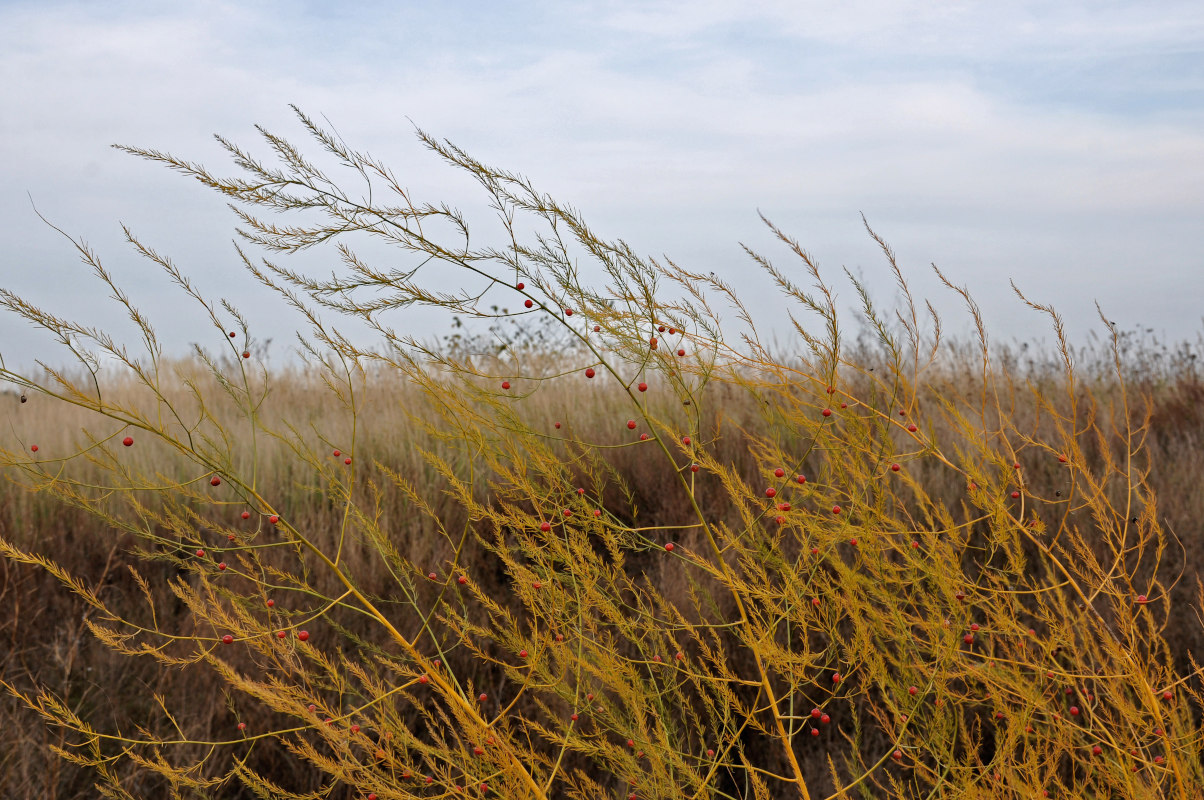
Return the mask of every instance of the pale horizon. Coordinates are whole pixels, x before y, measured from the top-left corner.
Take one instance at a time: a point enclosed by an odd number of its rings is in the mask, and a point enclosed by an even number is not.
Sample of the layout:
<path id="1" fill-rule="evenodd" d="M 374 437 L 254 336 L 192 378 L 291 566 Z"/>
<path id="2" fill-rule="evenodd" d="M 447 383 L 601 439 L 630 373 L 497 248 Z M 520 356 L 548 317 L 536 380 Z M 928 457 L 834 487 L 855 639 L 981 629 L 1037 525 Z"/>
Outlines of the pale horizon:
<path id="1" fill-rule="evenodd" d="M 579 210 L 601 238 L 626 240 L 640 254 L 715 273 L 764 302 L 769 334 L 790 341 L 786 307 L 740 246 L 741 242 L 793 270 L 792 257 L 757 219 L 762 212 L 814 256 L 848 312 L 858 300 L 842 269 L 865 276 L 878 306 L 889 307 L 898 295 L 885 259 L 862 225 L 861 214 L 894 249 L 917 298 L 932 298 L 952 336 L 971 331 L 960 299 L 936 282 L 930 263 L 974 293 L 994 342 L 1052 340 L 1049 322 L 1019 302 L 1008 282 L 1059 310 L 1075 343 L 1104 333 L 1095 304 L 1123 331 L 1146 329 L 1167 342 L 1199 341 L 1204 328 L 1204 7 L 1190 3 L 930 3 L 874 1 L 828 9 L 808 2 L 513 4 L 361 4 L 345 14 L 318 3 L 202 3 L 190 5 L 0 2 L 0 98 L 7 113 L 0 126 L 0 286 L 61 317 L 108 330 L 136 351 L 138 334 L 61 236 L 40 222 L 34 210 L 91 247 L 155 324 L 170 356 L 185 356 L 193 341 L 217 352 L 216 334 L 169 282 L 123 243 L 120 223 L 173 260 L 212 298 L 229 297 L 252 319 L 252 334 L 282 360 L 301 320 L 244 272 L 232 248 L 235 220 L 219 195 L 167 170 L 113 150 L 114 143 L 160 149 L 232 177 L 236 173 L 213 133 L 268 157 L 254 126 L 262 125 L 316 155 L 288 106 L 332 123 L 351 146 L 383 160 L 426 202 L 448 202 L 479 223 L 482 238 L 497 237 L 483 192 L 418 145 L 414 126 L 453 142 L 489 165 L 524 175 L 540 190 Z M 10 367 L 68 363 L 63 348 L 10 313 L 0 315 L 0 352 Z M 422 337 L 447 333 L 446 321 L 415 312 L 392 320 L 393 327 Z M 318 275 L 338 266 L 330 249 L 298 262 Z M 372 251 L 384 263 L 404 264 L 406 255 Z"/>

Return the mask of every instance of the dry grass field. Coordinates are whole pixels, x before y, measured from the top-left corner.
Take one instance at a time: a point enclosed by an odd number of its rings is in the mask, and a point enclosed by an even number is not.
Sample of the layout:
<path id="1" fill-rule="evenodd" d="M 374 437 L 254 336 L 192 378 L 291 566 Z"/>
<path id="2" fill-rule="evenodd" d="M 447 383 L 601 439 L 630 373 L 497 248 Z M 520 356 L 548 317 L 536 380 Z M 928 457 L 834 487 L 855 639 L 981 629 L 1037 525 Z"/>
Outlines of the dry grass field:
<path id="1" fill-rule="evenodd" d="M 117 654 L 91 636 L 83 622 L 93 610 L 39 567 L 0 561 L 2 678 L 19 688 L 45 687 L 94 724 L 128 731 L 156 719 L 160 697 L 189 739 L 222 739 L 232 726 L 227 687 L 216 672 L 172 670 Z M 1158 568 L 1174 580 L 1157 603 L 1169 605 L 1165 636 L 1178 672 L 1189 673 L 1204 645 L 1204 628 L 1197 614 L 1198 580 L 1204 572 L 1204 494 L 1197 489 L 1204 472 L 1204 378 L 1198 341 L 1173 350 L 1130 334 L 1121 370 L 1135 396 L 1148 403 L 1147 449 L 1159 523 L 1176 537 Z M 413 417 L 427 415 L 430 399 L 406 381 L 385 373 L 368 376 L 355 456 L 368 470 L 361 485 L 384 487 L 380 495 L 355 498 L 376 510 L 394 545 L 416 564 L 444 565 L 453 553 L 426 517 L 411 513 L 407 499 L 385 475 L 385 468 L 403 474 L 431 498 L 436 512 L 453 530 L 466 522 L 464 508 L 445 495 L 442 478 L 419 455 L 424 448 L 453 458 L 458 449 L 417 428 Z M 167 561 L 152 570 L 133 552 L 138 540 L 47 494 L 30 492 L 11 472 L 0 496 L 0 537 L 47 554 L 93 589 L 114 609 L 136 617 L 143 613 L 144 596 L 126 568 L 135 563 L 152 582 L 161 628 L 188 635 L 197 621 L 164 587 L 182 570 Z M 524 425 L 551 436 L 570 430 L 604 446 L 608 464 L 634 495 L 613 500 L 638 511 L 639 526 L 653 529 L 678 521 L 689 510 L 664 469 L 637 449 L 622 446 L 625 430 L 613 423 L 628 413 L 625 393 L 600 384 L 578 396 L 544 392 L 516 406 Z M 0 793 L 7 797 L 82 798 L 95 796 L 95 771 L 65 762 L 50 750 L 73 740 L 11 696 L 0 705 Z M 281 439 L 266 438 L 257 445 L 258 486 L 323 548 L 332 547 L 344 513 L 326 480 Z M 294 370 L 270 375 L 270 392 L 262 410 L 265 427 L 280 431 L 285 420 L 323 433 L 335 443 L 350 440 L 347 416 L 331 403 L 329 389 L 313 371 Z M 14 450 L 37 443 L 42 454 L 63 453 L 78 445 L 78 431 L 96 423 L 92 415 L 33 394 L 24 404 L 12 393 L 0 406 L 0 426 Z M 730 389 L 711 399 L 711 440 L 717 456 L 754 482 L 759 474 L 746 432 L 767 421 L 751 394 Z M 1002 376 L 1018 387 L 1010 411 L 1018 427 L 1042 430 L 1041 413 L 1025 385 L 1041 386 L 1044 397 L 1064 397 L 1063 380 L 1050 353 L 1041 358 L 1015 348 L 996 359 Z M 974 360 L 952 346 L 918 389 L 919 408 L 930 407 L 953 391 L 972 396 L 981 378 Z M 280 742 L 268 740 L 253 748 L 249 763 L 283 783 L 313 789 L 323 785 L 321 770 L 300 762 Z M 1079 356 L 1085 389 L 1100 404 L 1114 403 L 1115 364 L 1102 348 Z M 948 472 L 920 467 L 915 477 L 961 521 L 966 485 Z M 181 466 L 171 451 L 140 441 L 126 459 L 132 473 L 171 474 Z M 349 551 L 350 569 L 369 587 L 388 593 L 388 566 L 372 549 L 362 545 Z M 676 601 L 690 590 L 655 560 L 635 555 L 626 568 L 646 575 Z M 1066 488 L 1055 462 L 1036 456 L 1022 459 L 1029 481 L 1050 496 Z M 488 595 L 501 598 L 508 594 L 508 578 L 483 558 L 465 565 Z M 133 797 L 158 796 L 163 781 L 128 762 L 118 769 Z M 460 651 L 457 668 L 483 684 L 501 679 Z M 215 388 L 199 363 L 173 364 L 210 391 Z M 238 717 L 256 731 L 272 725 L 271 713 L 253 710 Z M 730 502 L 714 492 L 715 504 L 705 511 L 719 520 L 737 516 Z M 806 775 L 817 786 L 829 785 L 826 763 L 806 762 Z M 1081 442 L 1083 458 L 1096 463 L 1107 442 L 1088 438 Z M 1063 511 L 1053 504 L 1034 510 L 1046 526 L 1056 526 Z M 354 632 L 376 646 L 387 645 L 381 630 L 362 625 Z M 139 397 L 135 387 L 111 387 L 114 403 Z M 668 401 L 654 411 L 667 420 L 681 415 L 680 405 Z M 233 504 L 217 513 L 233 526 L 243 506 Z M 94 466 L 82 479 L 102 481 L 108 470 Z M 236 471 L 250 471 L 249 450 L 235 448 L 246 461 L 234 465 Z M 823 473 L 822 454 L 807 463 L 807 472 Z M 230 786 L 214 797 L 253 797 Z M 489 475 L 478 474 L 478 492 L 486 498 Z M 355 792 L 335 790 L 331 797 L 360 797 Z M 956 432 L 937 429 L 937 438 L 956 438 Z M 319 586 L 330 578 L 314 574 Z"/>
<path id="2" fill-rule="evenodd" d="M 1166 346 L 1147 333 L 1114 331 L 1081 350 L 1070 345 L 1056 312 L 1017 293 L 1019 309 L 1050 325 L 1053 347 L 991 345 L 972 297 L 937 271 L 978 329 L 969 341 L 943 339 L 933 307 L 914 299 L 888 245 L 868 228 L 894 272 L 898 309 L 878 310 L 865 284 L 844 273 L 861 302 L 862 335 L 850 339 L 831 284 L 799 244 L 765 220 L 790 269 L 746 247 L 758 273 L 790 303 L 791 348 L 763 344 L 763 322 L 732 285 L 598 238 L 574 210 L 420 132 L 423 145 L 479 182 L 504 231 L 494 246 L 476 244 L 455 209 L 413 200 L 390 170 L 297 112 L 309 136 L 364 186 L 346 190 L 283 138 L 261 131 L 280 164 L 270 167 L 222 139 L 244 177 L 222 178 L 163 152 L 121 148 L 194 178 L 236 204 L 243 242 L 279 256 L 336 241 L 343 272 L 317 279 L 241 251 L 248 272 L 306 318 L 304 367 L 267 370 L 247 319 L 232 302 L 206 300 L 167 257 L 127 238 L 212 320 L 208 341 L 189 362 L 168 358 L 147 318 L 81 242 L 77 251 L 143 334 L 136 355 L 101 332 L 65 321 L 0 288 L 0 305 L 86 354 L 76 373 L 25 375 L 0 361 L 7 393 L 0 404 L 0 688 L 0 795 L 15 797 L 329 798 L 343 800 L 455 797 L 728 800 L 732 798 L 1197 798 L 1204 783 L 1201 652 L 1204 393 L 1203 342 Z M 418 305 L 494 325 L 494 333 L 423 344 L 387 326 L 388 313 Z M 366 265 L 346 242 L 357 234 L 382 239 L 417 259 L 410 271 Z M 352 319 L 381 335 L 378 349 L 357 348 L 328 320 Z M 464 281 L 455 294 L 426 288 L 422 268 L 431 263 Z M 590 258 L 603 278 L 584 283 L 579 260 Z"/>

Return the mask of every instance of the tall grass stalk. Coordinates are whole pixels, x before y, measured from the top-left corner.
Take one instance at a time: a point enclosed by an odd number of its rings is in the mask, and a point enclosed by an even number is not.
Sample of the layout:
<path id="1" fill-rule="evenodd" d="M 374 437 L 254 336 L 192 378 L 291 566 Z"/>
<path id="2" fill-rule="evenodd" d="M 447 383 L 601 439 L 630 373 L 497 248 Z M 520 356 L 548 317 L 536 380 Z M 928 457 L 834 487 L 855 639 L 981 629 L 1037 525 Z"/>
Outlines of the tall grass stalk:
<path id="1" fill-rule="evenodd" d="M 230 199 L 244 244 L 236 252 L 249 273 L 304 317 L 304 372 L 269 372 L 257 358 L 252 321 L 232 301 L 207 299 L 172 261 L 126 230 L 128 242 L 209 316 L 214 344 L 182 362 L 165 356 L 153 325 L 82 242 L 77 251 L 142 333 L 139 351 L 0 289 L 0 305 L 56 336 L 81 366 L 34 376 L 0 364 L 0 376 L 25 396 L 0 464 L 33 498 L 76 508 L 133 548 L 126 581 L 146 602 L 120 609 L 27 534 L 0 539 L 8 563 L 45 570 L 88 607 L 81 625 L 115 653 L 177 671 L 216 674 L 223 691 L 174 708 L 157 691 L 124 722 L 89 719 L 82 700 L 5 679 L 4 687 L 60 734 L 53 751 L 90 770 L 107 796 L 432 797 L 461 793 L 511 798 L 958 797 L 1195 797 L 1203 785 L 1198 669 L 1178 669 L 1165 639 L 1174 580 L 1160 565 L 1183 544 L 1160 522 L 1146 451 L 1152 405 L 1124 368 L 1124 337 L 1110 332 L 1111 372 L 1082 375 L 1055 310 L 1016 291 L 1018 302 L 1047 319 L 1057 345 L 1056 380 L 1038 380 L 999 362 L 972 296 L 937 270 L 976 326 L 973 347 L 947 348 L 933 306 L 914 298 L 890 248 L 874 231 L 902 299 L 897 311 L 876 308 L 870 289 L 848 272 L 869 338 L 846 338 L 833 284 L 799 243 L 764 219 L 789 268 L 748 246 L 747 255 L 789 302 L 797 351 L 777 354 L 763 339 L 761 305 L 719 278 L 596 236 L 576 210 L 420 131 L 422 145 L 478 181 L 501 226 L 493 244 L 480 245 L 457 210 L 413 198 L 390 169 L 297 112 L 306 133 L 359 184 L 346 187 L 285 139 L 261 129 L 275 166 L 221 137 L 241 174 L 229 179 L 155 149 L 120 148 L 196 179 Z M 504 347 L 463 336 L 441 347 L 392 328 L 415 305 L 501 326 Z M 319 279 L 285 266 L 278 257 L 319 246 L 336 247 L 343 272 Z M 408 269 L 369 265 L 352 248 L 357 235 L 381 239 L 413 257 Z M 363 349 L 337 331 L 348 318 L 375 330 L 381 346 Z M 260 763 L 266 749 L 308 766 L 308 773 Z M 431 289 L 435 285 L 457 275 L 458 292 Z M 197 724 L 196 705 L 222 709 Z"/>

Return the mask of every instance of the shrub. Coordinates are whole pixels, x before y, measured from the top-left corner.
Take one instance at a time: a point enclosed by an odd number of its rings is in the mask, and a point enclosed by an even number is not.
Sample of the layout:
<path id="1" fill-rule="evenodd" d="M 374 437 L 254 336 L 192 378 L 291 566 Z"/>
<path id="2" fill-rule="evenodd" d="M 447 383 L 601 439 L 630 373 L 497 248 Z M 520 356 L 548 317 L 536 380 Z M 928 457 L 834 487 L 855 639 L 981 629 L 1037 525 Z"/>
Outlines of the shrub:
<path id="1" fill-rule="evenodd" d="M 216 732 L 155 696 L 124 727 L 90 721 L 72 699 L 4 682 L 9 691 L 66 734 L 57 753 L 92 769 L 109 795 L 268 796 L 430 797 L 458 792 L 505 797 L 904 797 L 1061 796 L 1190 797 L 1202 786 L 1196 672 L 1177 672 L 1163 635 L 1173 616 L 1159 564 L 1176 541 L 1159 523 L 1144 450 L 1149 405 L 1126 384 L 1115 332 L 1113 373 L 1081 377 L 1055 311 L 1017 295 L 1051 322 L 1060 348 L 1060 380 L 1027 382 L 995 362 L 973 298 L 938 272 L 978 326 L 973 349 L 943 347 L 936 312 L 914 301 L 891 249 L 875 233 L 902 295 L 901 309 L 886 315 L 850 273 L 872 343 L 846 346 L 834 291 L 808 253 L 767 219 L 768 230 L 801 266 L 806 286 L 758 251 L 744 249 L 790 302 L 797 349 L 777 354 L 758 333 L 763 311 L 722 280 L 597 237 L 574 209 L 420 131 L 422 144 L 481 183 L 503 229 L 497 245 L 473 245 L 457 210 L 414 200 L 388 168 L 297 112 L 305 131 L 364 185 L 346 189 L 289 142 L 262 130 L 280 165 L 269 166 L 222 138 L 243 176 L 229 179 L 154 149 L 120 148 L 191 176 L 232 199 L 245 242 L 285 255 L 336 240 L 344 272 L 322 280 L 237 249 L 247 270 L 305 318 L 306 373 L 274 376 L 257 360 L 253 327 L 232 301 L 210 302 L 175 264 L 127 231 L 128 241 L 206 311 L 226 351 L 198 347 L 191 363 L 166 359 L 150 322 L 81 242 L 77 249 L 143 334 L 140 357 L 103 332 L 61 319 L 1 290 L 4 307 L 53 333 L 80 361 L 82 373 L 2 374 L 25 393 L 86 412 L 86 428 L 34 452 L 30 439 L 3 451 L 2 464 L 31 491 L 82 510 L 136 542 L 130 576 L 146 606 L 120 609 L 35 546 L 0 540 L 8 561 L 44 568 L 89 606 L 86 627 L 115 653 L 221 677 L 226 695 L 190 700 L 229 710 Z M 440 346 L 394 331 L 385 317 L 416 305 L 493 325 L 493 341 L 461 335 Z M 278 395 L 317 375 L 329 394 L 323 417 L 292 419 Z M 372 267 L 347 242 L 356 233 L 379 238 L 415 257 L 411 269 Z M 390 453 L 364 425 L 390 403 L 410 427 Z M 256 751 L 272 745 L 321 777 L 258 766 Z M 340 333 L 328 316 L 369 325 L 383 344 L 367 350 Z M 459 292 L 438 291 L 425 279 L 437 268 L 458 278 Z M 121 366 L 121 378 L 102 381 L 100 356 Z M 270 210 L 304 217 L 288 226 L 258 216 Z M 601 283 L 583 280 L 579 258 L 600 267 Z M 720 327 L 720 311 L 735 313 L 740 332 Z"/>

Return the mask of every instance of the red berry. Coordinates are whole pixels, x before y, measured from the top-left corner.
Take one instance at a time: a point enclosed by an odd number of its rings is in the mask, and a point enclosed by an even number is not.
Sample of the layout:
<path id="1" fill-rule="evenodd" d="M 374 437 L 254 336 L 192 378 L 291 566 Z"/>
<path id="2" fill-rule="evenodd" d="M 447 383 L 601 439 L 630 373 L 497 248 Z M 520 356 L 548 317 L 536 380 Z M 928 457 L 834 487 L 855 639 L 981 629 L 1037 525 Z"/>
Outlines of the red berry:
<path id="1" fill-rule="evenodd" d="M 1102 749 L 1100 745 L 1095 745 L 1092 749 L 1092 753 L 1097 756 L 1102 753 Z"/>
<path id="2" fill-rule="evenodd" d="M 686 353 L 687 352 L 683 349 L 678 349 L 676 354 L 680 357 L 684 357 Z"/>
<path id="3" fill-rule="evenodd" d="M 660 332 L 665 332 L 667 328 L 663 325 L 661 325 L 656 329 Z"/>
<path id="4" fill-rule="evenodd" d="M 916 425 L 912 424 L 907 425 L 907 430 L 910 432 L 915 432 L 918 430 Z"/>
<path id="5" fill-rule="evenodd" d="M 656 349 L 658 342 L 657 337 L 651 337 L 649 341 L 650 346 L 652 349 Z"/>
<path id="6" fill-rule="evenodd" d="M 819 606 L 821 602 L 819 598 L 817 597 L 813 597 L 811 601 L 811 602 L 814 607 L 818 607 Z"/>
<path id="7" fill-rule="evenodd" d="M 587 378 L 593 378 L 596 374 L 593 368 L 588 368 L 584 371 Z"/>
<path id="8" fill-rule="evenodd" d="M 897 463 L 893 463 L 891 466 L 891 470 L 897 472 L 901 469 L 900 465 Z"/>
<path id="9" fill-rule="evenodd" d="M 236 332 L 232 332 L 229 332 L 229 337 L 233 339 L 234 338 L 236 338 Z"/>
<path id="10" fill-rule="evenodd" d="M 834 673 L 831 679 L 833 683 L 839 683 L 841 679 L 841 677 L 839 673 Z"/>
<path id="11" fill-rule="evenodd" d="M 1145 604 L 1148 600 L 1147 595 L 1139 595 L 1137 598 L 1137 604 Z"/>
<path id="12" fill-rule="evenodd" d="M 671 543 L 666 543 L 664 547 L 666 551 L 671 552 L 673 551 L 675 547 L 674 543 L 670 542 Z"/>
<path id="13" fill-rule="evenodd" d="M 859 541 L 857 538 L 853 538 L 851 539 L 850 540 L 850 544 L 855 547 L 858 546 Z"/>
<path id="14" fill-rule="evenodd" d="M 827 714 L 823 714 L 820 718 L 821 724 L 829 724 L 831 717 Z"/>
<path id="15" fill-rule="evenodd" d="M 525 288 L 525 284 L 522 282 L 518 282 L 516 285 L 516 290 L 521 291 Z"/>
<path id="16" fill-rule="evenodd" d="M 834 505 L 832 509 L 832 513 L 835 514 L 840 514 L 841 512 L 841 507 L 838 505 Z"/>
<path id="17" fill-rule="evenodd" d="M 242 357 L 245 359 L 249 359 L 250 358 L 250 354 L 247 350 L 242 353 Z"/>
<path id="18" fill-rule="evenodd" d="M 980 625 L 977 623 L 973 623 L 969 626 L 971 630 L 976 632 L 976 631 L 980 630 Z"/>
<path id="19" fill-rule="evenodd" d="M 1020 470 L 1021 466 L 1018 462 L 1013 464 L 1013 468 L 1018 470 L 1019 468 Z"/>
<path id="20" fill-rule="evenodd" d="M 697 464 L 695 463 L 690 465 L 690 471 L 693 473 L 697 473 L 701 467 Z"/>
<path id="21" fill-rule="evenodd" d="M 543 532 L 549 532 L 551 529 L 550 523 L 546 522 L 542 522 L 539 529 Z"/>
<path id="22" fill-rule="evenodd" d="M 599 325 L 595 325 L 593 328 L 593 331 L 596 332 L 600 332 L 600 327 Z"/>
<path id="23" fill-rule="evenodd" d="M 968 633 L 964 635 L 963 640 L 966 644 L 972 644 L 974 640 L 973 634 Z"/>
<path id="24" fill-rule="evenodd" d="M 519 652 L 519 657 L 524 659 L 528 657 L 528 651 L 524 649 Z"/>
<path id="25" fill-rule="evenodd" d="M 903 754 L 900 750 L 896 750 L 892 755 L 895 760 L 900 760 L 903 758 Z"/>
<path id="26" fill-rule="evenodd" d="M 965 596 L 965 594 L 961 592 L 957 592 L 955 595 L 955 598 L 960 601 L 964 600 Z"/>
<path id="27" fill-rule="evenodd" d="M 633 420 L 628 420 L 627 425 L 628 429 L 633 430 L 637 427 L 637 423 Z"/>
<path id="28" fill-rule="evenodd" d="M 227 568 L 227 564 L 224 562 L 222 562 L 218 564 L 218 569 L 223 571 Z"/>
<path id="29" fill-rule="evenodd" d="M 284 631 L 278 631 L 276 635 L 278 639 L 282 639 L 286 638 L 286 632 Z"/>
<path id="30" fill-rule="evenodd" d="M 297 637 L 299 640 L 303 642 L 308 640 L 310 636 L 309 631 L 303 630 L 298 632 Z"/>
<path id="31" fill-rule="evenodd" d="M 799 474 L 796 479 L 797 483 L 801 484 L 805 484 L 806 482 L 806 476 Z"/>
<path id="32" fill-rule="evenodd" d="M 637 387 L 639 392 L 646 392 L 648 387 L 645 382 L 640 382 Z"/>
<path id="33" fill-rule="evenodd" d="M 234 638 L 231 634 L 227 634 L 223 636 L 221 641 L 225 644 L 230 644 L 234 642 Z"/>
<path id="34" fill-rule="evenodd" d="M 578 721 L 579 717 L 578 713 L 573 713 L 570 718 L 573 722 Z"/>
<path id="35" fill-rule="evenodd" d="M 909 695 L 913 696 L 917 694 L 918 690 L 919 689 L 915 686 L 910 686 L 908 690 Z"/>
<path id="36" fill-rule="evenodd" d="M 217 486 L 221 484 L 221 479 L 216 475 L 211 478 L 210 483 L 213 486 Z"/>
<path id="37" fill-rule="evenodd" d="M 529 309 L 533 307 L 533 301 L 530 299 L 526 299 L 524 302 L 524 306 Z"/>
<path id="38" fill-rule="evenodd" d="M 241 514 L 241 518 L 245 520 L 249 519 L 250 515 L 249 511 L 244 510 Z"/>
<path id="39" fill-rule="evenodd" d="M 1020 492 L 1018 491 L 1013 491 L 1010 496 L 1014 499 L 1016 499 L 1020 497 Z"/>
<path id="40" fill-rule="evenodd" d="M 570 308 L 564 310 L 566 311 L 564 312 L 566 316 L 572 316 L 573 312 L 574 311 Z"/>
<path id="41" fill-rule="evenodd" d="M 1059 462 L 1064 463 L 1068 462 L 1067 461 L 1067 457 L 1064 455 L 1059 455 L 1058 458 Z"/>
<path id="42" fill-rule="evenodd" d="M 510 389 L 510 383 L 507 381 L 503 381 L 501 385 L 502 390 L 506 390 Z"/>
<path id="43" fill-rule="evenodd" d="M 36 452 L 40 449 L 39 448 L 37 444 L 31 446 L 30 450 L 32 451 L 30 452 Z"/>
<path id="44" fill-rule="evenodd" d="M 561 427 L 561 423 L 559 422 L 555 422 L 554 425 L 555 429 L 560 429 Z"/>
<path id="45" fill-rule="evenodd" d="M 269 522 L 274 525 L 279 522 L 279 517 L 276 515 L 269 515 Z"/>
<path id="46" fill-rule="evenodd" d="M 204 557 L 205 553 L 206 552 L 202 549 L 198 549 L 196 552 L 196 556 L 199 557 Z"/>
<path id="47" fill-rule="evenodd" d="M 246 727 L 246 723 L 244 722 L 239 722 L 237 726 L 238 730 L 241 731 L 245 731 Z"/>
<path id="48" fill-rule="evenodd" d="M 785 473 L 782 468 L 777 468 L 774 472 L 775 477 L 779 478 L 783 477 Z"/>
<path id="49" fill-rule="evenodd" d="M 483 703 L 487 701 L 487 694 L 483 693 L 479 695 L 479 702 Z"/>
<path id="50" fill-rule="evenodd" d="M 770 487 L 765 490 L 765 496 L 769 498 L 773 498 L 776 494 L 776 489 Z"/>
<path id="51" fill-rule="evenodd" d="M 810 713 L 811 718 L 819 719 L 822 714 L 821 710 L 817 708 L 813 708 Z"/>
<path id="52" fill-rule="evenodd" d="M 1076 706 L 1071 706 L 1069 710 L 1070 714 L 1077 717 L 1080 713 L 1080 709 Z"/>
<path id="53" fill-rule="evenodd" d="M 1174 694 L 1169 690 L 1167 690 L 1162 693 L 1162 698 L 1167 701 L 1171 700 Z"/>
<path id="54" fill-rule="evenodd" d="M 830 417 L 832 413 L 831 409 L 827 408 L 826 408 L 822 410 L 822 416 L 826 417 Z"/>
<path id="55" fill-rule="evenodd" d="M 467 585 L 468 581 L 467 577 L 464 575 L 460 575 L 457 580 L 460 585 Z"/>
<path id="56" fill-rule="evenodd" d="M 640 441 L 645 441 L 649 439 L 649 435 L 646 433 L 642 433 L 640 436 Z"/>
<path id="57" fill-rule="evenodd" d="M 917 541 L 912 540 L 911 545 L 912 549 L 917 549 L 920 547 L 920 543 Z"/>
<path id="58" fill-rule="evenodd" d="M 122 442 L 124 446 L 129 447 L 133 445 L 134 441 L 132 437 L 126 436 Z"/>
<path id="59" fill-rule="evenodd" d="M 425 684 L 429 683 L 429 678 L 426 674 L 422 674 L 418 679 L 421 684 Z"/>

